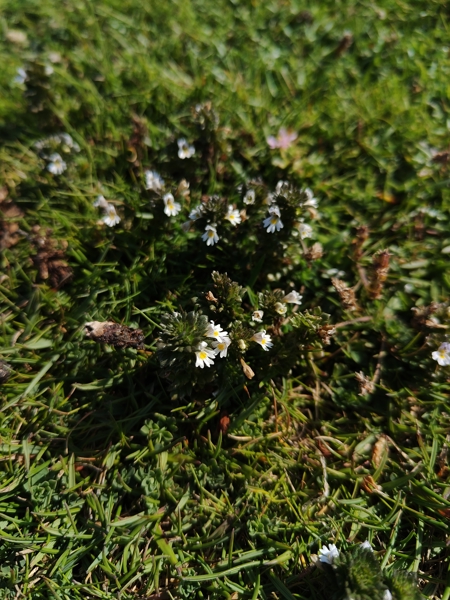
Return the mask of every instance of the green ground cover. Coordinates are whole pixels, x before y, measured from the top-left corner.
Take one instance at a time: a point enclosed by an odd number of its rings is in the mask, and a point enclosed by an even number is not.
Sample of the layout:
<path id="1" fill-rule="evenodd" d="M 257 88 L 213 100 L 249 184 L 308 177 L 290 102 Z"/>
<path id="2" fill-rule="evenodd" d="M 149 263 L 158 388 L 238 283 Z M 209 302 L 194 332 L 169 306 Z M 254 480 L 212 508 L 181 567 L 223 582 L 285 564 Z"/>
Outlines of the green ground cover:
<path id="1" fill-rule="evenodd" d="M 420 597 L 449 599 L 450 488 L 447 456 L 450 420 L 448 335 L 450 275 L 448 103 L 450 74 L 448 4 L 443 1 L 324 1 L 172 0 L 166 3 L 131 0 L 2 0 L 0 46 L 0 248 L 1 359 L 0 451 L 0 599 L 277 598 L 281 599 L 372 598 L 403 600 Z M 205 367 L 201 353 L 210 319 L 230 333 L 228 355 Z M 381 571 L 368 589 L 358 589 L 358 559 Z M 334 543 L 342 554 L 334 567 L 316 561 L 320 548 Z M 112 322 L 124 326 L 99 337 L 92 322 Z M 202 238 L 206 227 L 220 238 L 208 246 Z M 367 539 L 375 554 L 358 548 Z"/>

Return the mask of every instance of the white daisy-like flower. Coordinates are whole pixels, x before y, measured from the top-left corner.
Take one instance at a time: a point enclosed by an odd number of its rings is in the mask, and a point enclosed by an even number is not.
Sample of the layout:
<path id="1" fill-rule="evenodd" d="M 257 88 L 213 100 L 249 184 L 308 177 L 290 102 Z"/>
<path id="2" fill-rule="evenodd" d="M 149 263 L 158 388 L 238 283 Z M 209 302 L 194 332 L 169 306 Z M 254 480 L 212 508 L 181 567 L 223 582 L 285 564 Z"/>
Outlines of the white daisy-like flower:
<path id="1" fill-rule="evenodd" d="M 432 358 L 437 361 L 440 366 L 450 366 L 450 343 L 445 342 L 440 345 L 437 351 L 432 352 Z"/>
<path id="2" fill-rule="evenodd" d="M 280 217 L 280 208 L 276 205 L 272 205 L 269 209 L 270 216 L 263 220 L 263 225 L 266 229 L 267 233 L 273 233 L 279 230 L 284 227 Z"/>
<path id="3" fill-rule="evenodd" d="M 298 224 L 298 229 L 300 236 L 301 239 L 311 238 L 313 235 L 313 230 L 311 226 L 302 222 Z"/>
<path id="4" fill-rule="evenodd" d="M 203 369 L 205 365 L 208 367 L 214 364 L 215 352 L 210 348 L 209 348 L 206 342 L 201 342 L 199 350 L 195 352 L 196 357 L 196 361 L 195 366 Z"/>
<path id="5" fill-rule="evenodd" d="M 318 554 L 320 562 L 325 563 L 332 565 L 339 556 L 339 551 L 335 544 L 329 544 L 329 546 L 325 545 L 320 549 Z"/>
<path id="6" fill-rule="evenodd" d="M 369 541 L 367 540 L 360 544 L 360 548 L 362 549 L 366 549 L 371 551 L 372 552 L 373 552 L 373 548 Z"/>
<path id="7" fill-rule="evenodd" d="M 165 205 L 164 212 L 167 216 L 176 216 L 180 212 L 181 208 L 180 203 L 175 202 L 174 196 L 170 193 L 164 194 L 163 200 Z"/>
<path id="8" fill-rule="evenodd" d="M 222 358 L 227 356 L 228 347 L 229 347 L 231 343 L 231 339 L 227 336 L 223 336 L 221 340 L 215 340 L 211 343 L 214 348 L 214 352 L 216 356 L 218 355 Z"/>
<path id="9" fill-rule="evenodd" d="M 155 171 L 148 170 L 144 172 L 145 180 L 145 189 L 153 191 L 159 193 L 163 189 L 164 185 L 164 181 L 160 175 Z"/>
<path id="10" fill-rule="evenodd" d="M 195 153 L 195 148 L 193 145 L 189 145 L 186 139 L 182 138 L 177 140 L 178 148 L 178 155 L 180 159 L 182 159 L 191 158 Z"/>
<path id="11" fill-rule="evenodd" d="M 225 214 L 225 219 L 226 219 L 231 223 L 236 226 L 237 224 L 241 223 L 241 217 L 239 212 L 237 209 L 233 209 L 233 206 L 229 205 L 228 208 L 226 216 Z"/>
<path id="12" fill-rule="evenodd" d="M 260 310 L 255 310 L 257 311 L 254 311 L 252 316 L 252 320 L 256 322 L 262 322 L 264 311 Z"/>
<path id="13" fill-rule="evenodd" d="M 102 218 L 102 220 L 107 226 L 112 227 L 120 223 L 120 218 L 117 213 L 115 208 L 113 204 L 108 203 L 107 206 L 105 214 Z"/>
<path id="14" fill-rule="evenodd" d="M 20 85 L 24 84 L 28 77 L 26 71 L 21 67 L 20 66 L 17 70 L 17 75 L 14 77 L 13 82 L 18 84 Z"/>
<path id="15" fill-rule="evenodd" d="M 202 217 L 203 215 L 203 205 L 201 204 L 196 207 L 190 212 L 189 217 L 190 220 L 194 221 Z"/>
<path id="16" fill-rule="evenodd" d="M 213 245 L 219 241 L 219 237 L 217 233 L 217 230 L 215 225 L 207 225 L 205 228 L 205 232 L 202 236 L 202 240 L 206 242 L 207 246 L 209 246 Z"/>
<path id="17" fill-rule="evenodd" d="M 391 593 L 388 589 L 384 591 L 383 600 L 392 600 L 393 598 Z"/>
<path id="18" fill-rule="evenodd" d="M 306 187 L 303 191 L 307 197 L 307 199 L 303 204 L 303 206 L 309 206 L 315 208 L 317 208 L 318 204 L 318 199 L 314 197 L 314 195 L 311 189 Z"/>
<path id="19" fill-rule="evenodd" d="M 212 319 L 204 336 L 214 338 L 218 341 L 222 341 L 222 339 L 228 336 L 228 332 L 223 330 L 223 329 L 219 324 L 215 324 L 215 323 Z"/>
<path id="20" fill-rule="evenodd" d="M 286 305 L 280 302 L 278 302 L 274 305 L 274 310 L 280 315 L 284 315 L 285 313 L 286 315 L 287 309 Z"/>
<path id="21" fill-rule="evenodd" d="M 255 200 L 255 190 L 251 189 L 247 191 L 243 199 L 244 204 L 249 205 L 250 205 L 254 204 Z"/>
<path id="22" fill-rule="evenodd" d="M 54 153 L 49 156 L 49 163 L 47 166 L 47 170 L 51 173 L 55 175 L 59 175 L 63 173 L 67 168 L 67 164 L 58 153 Z"/>
<path id="23" fill-rule="evenodd" d="M 252 336 L 251 340 L 256 342 L 261 345 L 262 348 L 267 351 L 274 345 L 271 341 L 271 336 L 268 334 L 266 334 L 266 330 L 262 330 L 262 331 L 257 333 Z"/>
<path id="24" fill-rule="evenodd" d="M 107 210 L 109 205 L 103 195 L 98 195 L 96 199 L 93 204 L 93 206 L 97 208 L 98 207 Z"/>
<path id="25" fill-rule="evenodd" d="M 302 296 L 297 291 L 293 290 L 282 298 L 282 301 L 286 303 L 291 303 L 300 305 L 301 304 Z"/>

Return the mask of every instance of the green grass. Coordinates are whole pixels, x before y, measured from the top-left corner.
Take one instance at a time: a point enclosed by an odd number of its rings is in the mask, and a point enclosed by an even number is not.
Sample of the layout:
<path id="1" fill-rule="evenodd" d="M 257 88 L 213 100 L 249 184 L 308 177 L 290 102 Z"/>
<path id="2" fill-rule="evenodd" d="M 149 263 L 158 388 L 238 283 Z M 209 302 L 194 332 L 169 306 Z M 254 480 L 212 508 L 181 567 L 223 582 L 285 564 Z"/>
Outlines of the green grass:
<path id="1" fill-rule="evenodd" d="M 450 599 L 448 552 L 450 498 L 448 482 L 449 370 L 430 358 L 449 332 L 449 164 L 432 156 L 448 150 L 448 110 L 450 58 L 447 3 L 443 1 L 317 2 L 186 1 L 86 0 L 3 0 L 0 39 L 0 186 L 2 193 L 0 301 L 2 358 L 12 367 L 11 376 L 0 388 L 0 598 L 117 599 L 196 598 L 329 599 L 329 582 L 311 558 L 323 544 L 335 543 L 343 552 L 368 538 L 387 576 L 400 569 L 415 573 L 424 597 Z M 257 294 L 279 288 L 303 293 L 301 311 L 321 308 L 338 327 L 329 347 L 309 339 L 296 354 L 278 344 L 270 354 L 251 346 L 244 358 L 256 373 L 252 381 L 244 378 L 238 360 L 186 396 L 176 398 L 159 362 L 157 344 L 164 312 L 200 310 L 215 319 L 204 293 L 212 290 L 211 272 L 225 272 L 247 291 L 240 306 L 229 309 L 245 319 L 256 308 Z M 272 190 L 280 178 L 313 190 L 319 202 L 317 215 L 305 214 L 315 233 L 304 245 L 321 242 L 324 256 L 310 261 L 288 227 L 270 236 L 258 224 L 264 211 L 235 228 L 224 228 L 219 244 L 207 248 L 197 228 L 185 233 L 181 225 L 203 196 L 216 194 L 244 208 L 238 186 L 259 178 Z M 161 173 L 172 192 L 183 177 L 190 182 L 191 199 L 176 218 L 167 218 L 142 183 L 147 167 Z M 145 349 L 117 349 L 85 338 L 84 323 L 109 320 L 144 330 Z M 80 146 L 61 176 L 51 176 L 33 143 L 61 131 L 69 133 Z M 57 289 L 39 268 L 40 238 L 47 238 L 74 272 L 71 281 Z M 372 255 L 386 248 L 391 254 L 388 275 L 379 298 L 373 298 L 363 279 L 371 276 Z M 100 211 L 92 205 L 99 193 L 114 202 L 122 221 L 115 229 L 99 226 Z M 358 309 L 346 311 L 329 279 L 335 274 L 355 289 Z M 298 138 L 288 150 L 270 150 L 265 140 L 282 126 L 298 132 Z M 177 139 L 183 137 L 196 146 L 195 157 L 182 161 L 177 156 Z M 377 385 L 372 394 L 360 396 L 355 373 L 361 371 Z M 413 316 L 434 302 L 439 304 L 437 324 Z M 195 105 L 210 102 L 215 115 L 203 124 L 195 114 Z M 27 85 L 13 82 L 19 66 L 30 73 Z M 292 322 L 283 326 L 281 340 L 294 336 Z M 362 226 L 369 228 L 366 240 L 356 236 Z"/>

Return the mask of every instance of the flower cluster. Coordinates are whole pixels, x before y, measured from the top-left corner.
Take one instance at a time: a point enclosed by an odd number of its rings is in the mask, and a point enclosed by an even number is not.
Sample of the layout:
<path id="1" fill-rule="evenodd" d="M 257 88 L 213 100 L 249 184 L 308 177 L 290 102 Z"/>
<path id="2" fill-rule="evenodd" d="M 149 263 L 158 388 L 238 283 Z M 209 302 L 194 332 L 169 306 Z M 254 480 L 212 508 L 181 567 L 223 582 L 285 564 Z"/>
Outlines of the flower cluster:
<path id="1" fill-rule="evenodd" d="M 202 368 L 214 364 L 214 360 L 217 355 L 221 358 L 226 357 L 231 341 L 227 331 L 224 331 L 220 325 L 211 320 L 204 336 L 213 339 L 211 343 L 213 347 L 209 348 L 206 342 L 201 342 L 199 349 L 195 352 L 196 358 L 196 362 L 195 366 Z"/>
<path id="2" fill-rule="evenodd" d="M 63 133 L 59 134 L 56 134 L 42 140 L 35 142 L 34 147 L 38 154 L 42 158 L 47 162 L 46 169 L 54 175 L 60 175 L 66 171 L 67 167 L 67 162 L 64 160 L 62 155 L 69 156 L 74 153 L 77 153 L 81 150 L 79 146 L 68 133 Z"/>
<path id="3" fill-rule="evenodd" d="M 105 212 L 101 220 L 103 223 L 110 227 L 114 227 L 115 225 L 119 224 L 121 219 L 117 213 L 114 205 L 107 202 L 103 195 L 99 195 L 93 205 L 95 207 L 100 208 Z"/>
<path id="4" fill-rule="evenodd" d="M 168 217 L 172 217 L 178 215 L 182 208 L 181 204 L 175 200 L 174 194 L 170 192 L 163 194 L 165 190 L 165 181 L 157 171 L 149 170 L 144 171 L 145 185 L 145 189 L 155 193 L 160 199 L 161 195 L 164 205 L 164 212 Z M 178 186 L 175 194 L 179 197 L 186 198 L 189 194 L 189 183 L 183 179 Z"/>
<path id="5" fill-rule="evenodd" d="M 200 219 L 206 220 L 204 232 L 201 237 L 204 242 L 209 246 L 216 244 L 219 240 L 218 228 L 217 221 L 220 219 L 228 222 L 235 226 L 241 223 L 242 219 L 240 212 L 233 205 L 229 204 L 223 199 L 217 196 L 211 196 L 208 200 L 192 209 L 189 215 L 189 222 L 186 224 L 188 229 L 191 224 Z"/>

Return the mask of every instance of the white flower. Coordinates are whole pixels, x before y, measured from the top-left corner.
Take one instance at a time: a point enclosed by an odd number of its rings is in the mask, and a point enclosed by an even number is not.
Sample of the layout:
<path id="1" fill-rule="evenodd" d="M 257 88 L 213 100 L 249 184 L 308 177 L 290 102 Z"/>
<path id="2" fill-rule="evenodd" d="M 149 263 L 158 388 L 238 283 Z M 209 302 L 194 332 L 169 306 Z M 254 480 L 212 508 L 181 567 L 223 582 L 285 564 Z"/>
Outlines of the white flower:
<path id="1" fill-rule="evenodd" d="M 311 189 L 306 187 L 303 191 L 307 197 L 307 199 L 303 204 L 303 206 L 309 206 L 317 209 L 318 203 L 317 197 L 316 199 Z"/>
<path id="2" fill-rule="evenodd" d="M 274 307 L 275 312 L 276 312 L 281 315 L 282 315 L 286 314 L 287 310 L 287 308 L 284 303 L 283 305 L 281 302 L 277 302 Z"/>
<path id="3" fill-rule="evenodd" d="M 293 290 L 282 298 L 282 301 L 286 303 L 291 303 L 300 305 L 301 304 L 302 296 L 297 291 Z"/>
<path id="4" fill-rule="evenodd" d="M 215 356 L 214 351 L 208 347 L 206 342 L 201 342 L 199 350 L 195 352 L 196 357 L 196 361 L 195 366 L 203 369 L 205 365 L 208 367 L 214 364 L 214 360 Z"/>
<path id="5" fill-rule="evenodd" d="M 179 213 L 181 209 L 181 205 L 179 203 L 175 202 L 174 197 L 171 193 L 168 193 L 164 195 L 163 200 L 165 205 L 164 212 L 167 216 L 175 216 Z"/>
<path id="6" fill-rule="evenodd" d="M 220 358 L 228 356 L 227 355 L 228 348 L 231 343 L 231 339 L 227 336 L 222 336 L 222 340 L 213 340 L 212 344 L 214 348 L 214 352 L 217 357 L 218 354 Z"/>
<path id="7" fill-rule="evenodd" d="M 114 205 L 108 203 L 106 208 L 105 209 L 106 213 L 102 218 L 102 220 L 107 226 L 112 227 L 120 223 L 120 218 L 117 213 L 115 208 Z"/>
<path id="8" fill-rule="evenodd" d="M 59 175 L 63 173 L 67 169 L 67 165 L 60 155 L 57 153 L 53 153 L 49 158 L 50 162 L 47 166 L 48 171 L 55 175 Z"/>
<path id="9" fill-rule="evenodd" d="M 274 233 L 275 231 L 279 231 L 280 229 L 284 227 L 279 215 L 278 215 L 274 212 L 268 217 L 263 221 L 263 226 L 268 229 L 266 229 L 267 233 Z"/>
<path id="10" fill-rule="evenodd" d="M 253 321 L 258 322 L 262 322 L 262 320 L 264 313 L 262 310 L 256 310 L 255 312 L 254 310 L 252 317 Z"/>
<path id="11" fill-rule="evenodd" d="M 284 192 L 288 191 L 289 187 L 289 181 L 279 180 L 276 186 L 276 194 L 281 194 Z"/>
<path id="12" fill-rule="evenodd" d="M 313 234 L 313 230 L 311 226 L 302 222 L 298 224 L 298 230 L 300 235 L 300 239 L 311 238 Z"/>
<path id="13" fill-rule="evenodd" d="M 214 338 L 218 341 L 222 341 L 223 339 L 224 338 L 228 336 L 228 332 L 223 330 L 223 329 L 219 324 L 215 324 L 215 323 L 212 319 L 204 336 Z"/>
<path id="14" fill-rule="evenodd" d="M 103 209 L 107 210 L 109 205 L 103 195 L 98 195 L 96 199 L 93 204 L 94 207 L 99 207 Z"/>
<path id="15" fill-rule="evenodd" d="M 383 600 L 392 600 L 392 596 L 391 592 L 387 589 L 387 591 L 386 589 L 383 596 Z"/>
<path id="16" fill-rule="evenodd" d="M 266 335 L 266 330 L 262 330 L 262 331 L 257 333 L 252 336 L 251 340 L 256 342 L 260 344 L 261 345 L 263 349 L 268 351 L 273 345 L 271 341 L 271 336 L 267 334 Z"/>
<path id="17" fill-rule="evenodd" d="M 360 548 L 362 549 L 366 549 L 371 551 L 372 553 L 373 551 L 373 550 L 372 546 L 368 540 L 367 540 L 360 544 Z"/>
<path id="18" fill-rule="evenodd" d="M 205 228 L 205 232 L 202 236 L 202 240 L 206 242 L 207 246 L 213 245 L 219 241 L 219 237 L 217 233 L 216 226 L 214 225 L 207 225 Z"/>
<path id="19" fill-rule="evenodd" d="M 225 215 L 225 219 L 229 220 L 229 222 L 236 226 L 237 224 L 241 223 L 241 217 L 239 212 L 237 209 L 233 209 L 233 206 L 229 205 L 228 208 L 227 214 Z"/>
<path id="20" fill-rule="evenodd" d="M 189 145 L 185 139 L 183 138 L 182 138 L 177 141 L 178 145 L 178 155 L 180 159 L 182 159 L 191 158 L 195 153 L 195 149 L 193 145 Z"/>
<path id="21" fill-rule="evenodd" d="M 255 191 L 252 189 L 251 189 L 247 191 L 243 199 L 244 204 L 249 205 L 250 205 L 254 204 L 255 200 Z"/>
<path id="22" fill-rule="evenodd" d="M 432 352 L 432 358 L 437 361 L 440 366 L 450 366 L 450 343 L 445 342 L 440 345 L 437 351 Z"/>
<path id="23" fill-rule="evenodd" d="M 145 178 L 145 189 L 153 191 L 158 193 L 163 189 L 164 185 L 164 181 L 160 175 L 155 171 L 146 170 L 144 174 Z"/>
<path id="24" fill-rule="evenodd" d="M 21 84 L 25 83 L 25 82 L 28 78 L 26 71 L 22 68 L 21 67 L 17 69 L 17 75 L 14 77 L 13 82 L 21 85 Z"/>
<path id="25" fill-rule="evenodd" d="M 189 215 L 189 219 L 194 221 L 203 216 L 203 205 L 200 204 L 191 211 Z"/>
<path id="26" fill-rule="evenodd" d="M 274 215 L 280 217 L 280 211 L 279 207 L 275 204 L 269 207 L 268 211 L 270 215 Z"/>
<path id="27" fill-rule="evenodd" d="M 339 552 L 335 544 L 329 544 L 329 546 L 325 545 L 319 550 L 319 558 L 320 562 L 325 563 L 332 565 L 335 560 L 339 556 Z"/>

